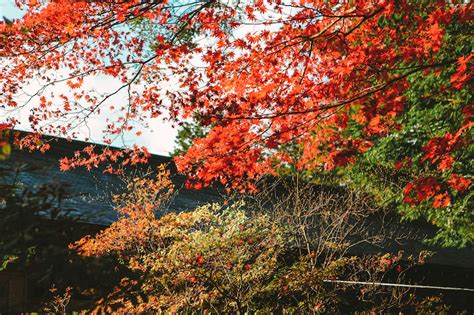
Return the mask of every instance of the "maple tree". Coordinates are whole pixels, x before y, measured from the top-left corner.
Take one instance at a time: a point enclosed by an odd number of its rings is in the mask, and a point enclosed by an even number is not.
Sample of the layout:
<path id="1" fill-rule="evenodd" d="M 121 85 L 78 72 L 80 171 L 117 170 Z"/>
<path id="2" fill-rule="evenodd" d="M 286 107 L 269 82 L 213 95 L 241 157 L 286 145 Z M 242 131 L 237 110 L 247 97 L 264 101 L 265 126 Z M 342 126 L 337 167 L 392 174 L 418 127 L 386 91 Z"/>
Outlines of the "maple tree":
<path id="1" fill-rule="evenodd" d="M 25 85 L 39 78 L 41 86 L 27 101 L 31 106 L 29 120 L 34 134 L 21 140 L 19 144 L 32 148 L 48 146 L 31 139 L 45 133 L 74 137 L 78 129 L 92 117 L 106 111 L 105 105 L 120 115 L 115 119 L 108 117 L 104 141 L 109 144 L 117 135 L 133 131 L 139 124 L 168 112 L 177 124 L 198 113 L 201 125 L 211 127 L 206 136 L 195 139 L 186 153 L 176 159 L 179 170 L 188 175 L 190 185 L 196 188 L 218 182 L 240 189 L 254 189 L 253 181 L 266 174 L 274 174 L 290 165 L 300 171 L 323 171 L 356 165 L 382 146 L 399 145 L 402 150 L 391 167 L 399 170 L 415 163 L 420 171 L 397 189 L 404 194 L 404 203 L 411 206 L 426 205 L 435 210 L 419 210 L 417 217 L 426 217 L 446 232 L 441 238 L 455 238 L 454 243 L 463 245 L 472 240 L 472 213 L 469 209 L 471 178 L 463 151 L 472 151 L 472 94 L 471 90 L 472 40 L 467 35 L 472 19 L 472 5 L 461 1 L 369 1 L 306 1 L 257 0 L 232 4 L 217 0 L 192 2 L 164 1 L 84 2 L 68 1 L 16 0 L 27 11 L 23 18 L 1 26 L 0 54 L 5 65 L 0 71 L 1 84 L 0 107 L 12 112 L 28 105 L 18 102 L 15 97 Z M 129 149 L 130 156 L 124 160 L 125 153 L 108 149 L 98 153 L 91 148 L 81 154 L 61 160 L 63 170 L 82 165 L 90 167 L 107 160 L 137 163 L 146 161 L 148 153 L 144 148 Z M 448 122 L 445 126 L 427 132 L 420 138 L 406 137 L 423 122 L 423 117 L 410 114 L 439 107 L 436 95 L 454 95 L 455 103 L 444 103 L 434 120 Z M 98 75 L 116 78 L 121 82 L 115 91 L 103 94 L 94 93 L 85 83 L 88 77 Z M 54 91 L 54 85 L 67 83 L 72 96 Z M 126 92 L 126 100 L 118 104 L 108 104 L 113 95 Z M 296 157 L 281 149 L 290 145 L 298 148 Z M 137 23 L 152 39 L 142 36 L 133 27 Z M 158 83 L 167 82 L 178 87 L 171 90 Z M 437 78 L 443 79 L 426 86 L 418 85 Z M 14 125 L 19 122 L 12 115 L 8 122 Z M 407 141 L 391 141 L 400 137 Z"/>

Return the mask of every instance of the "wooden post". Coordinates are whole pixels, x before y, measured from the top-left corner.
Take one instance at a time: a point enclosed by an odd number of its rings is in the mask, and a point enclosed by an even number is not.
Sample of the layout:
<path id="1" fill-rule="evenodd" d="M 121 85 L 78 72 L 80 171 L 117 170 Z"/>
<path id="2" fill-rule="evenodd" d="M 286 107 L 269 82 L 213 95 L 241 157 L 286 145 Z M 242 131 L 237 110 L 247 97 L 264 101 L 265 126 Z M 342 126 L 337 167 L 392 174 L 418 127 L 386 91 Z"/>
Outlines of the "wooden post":
<path id="1" fill-rule="evenodd" d="M 26 299 L 26 291 L 27 287 L 26 278 L 25 274 L 21 272 L 14 272 L 4 271 L 0 273 L 0 313 L 4 312 L 9 313 L 16 313 L 25 311 Z"/>

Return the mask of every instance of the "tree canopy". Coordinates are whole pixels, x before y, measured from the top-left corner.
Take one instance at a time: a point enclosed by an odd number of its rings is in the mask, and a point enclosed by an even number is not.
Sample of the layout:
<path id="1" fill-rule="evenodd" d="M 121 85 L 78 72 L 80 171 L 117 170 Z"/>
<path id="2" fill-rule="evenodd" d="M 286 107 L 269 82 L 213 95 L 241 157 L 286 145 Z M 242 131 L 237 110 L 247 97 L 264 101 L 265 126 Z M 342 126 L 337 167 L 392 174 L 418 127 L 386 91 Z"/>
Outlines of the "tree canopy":
<path id="1" fill-rule="evenodd" d="M 70 137 L 93 116 L 112 110 L 119 116 L 107 117 L 106 142 L 125 132 L 141 133 L 137 126 L 166 113 L 178 124 L 191 117 L 199 117 L 199 123 L 210 128 L 206 134 L 193 140 L 188 150 L 176 159 L 179 170 L 188 175 L 190 185 L 197 188 L 217 182 L 239 189 L 254 189 L 253 182 L 265 174 L 275 174 L 290 166 L 301 172 L 317 173 L 345 168 L 352 169 L 351 183 L 362 182 L 373 188 L 385 189 L 398 199 L 403 213 L 410 219 L 423 217 L 441 228 L 440 238 L 450 244 L 464 245 L 473 239 L 471 188 L 472 168 L 472 35 L 472 5 L 459 1 L 362 0 L 358 1 L 299 0 L 239 1 L 115 1 L 109 2 L 17 0 L 27 11 L 22 19 L 0 25 L 0 54 L 2 58 L 0 107 L 11 112 L 31 104 L 29 122 L 36 133 L 20 140 L 20 145 L 47 149 L 47 144 L 38 145 L 37 136 L 46 133 Z M 62 169 L 84 165 L 90 167 L 126 154 L 108 149 L 98 153 L 89 147 L 84 153 L 61 160 Z M 115 77 L 121 84 L 109 93 L 96 93 L 86 82 L 89 76 Z M 15 99 L 24 86 L 39 80 L 39 88 L 24 104 Z M 134 147 L 123 163 L 146 162 L 147 149 Z M 382 185 L 363 173 L 375 165 L 391 178 Z M 128 96 L 122 102 L 110 104 L 112 97 L 124 90 Z M 66 95 L 54 89 L 64 81 L 72 92 Z M 12 114 L 6 123 L 14 125 L 19 122 Z"/>

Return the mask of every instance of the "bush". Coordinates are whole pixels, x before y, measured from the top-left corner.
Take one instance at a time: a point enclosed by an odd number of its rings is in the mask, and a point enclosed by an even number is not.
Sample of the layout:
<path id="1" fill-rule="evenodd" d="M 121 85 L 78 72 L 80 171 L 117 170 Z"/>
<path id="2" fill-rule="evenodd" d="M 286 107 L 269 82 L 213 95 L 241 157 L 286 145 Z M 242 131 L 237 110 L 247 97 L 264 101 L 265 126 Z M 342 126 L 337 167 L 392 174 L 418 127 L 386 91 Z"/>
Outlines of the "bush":
<path id="1" fill-rule="evenodd" d="M 402 258 L 403 254 L 371 254 L 355 256 L 350 251 L 361 243 L 381 243 L 386 235 L 364 223 L 378 210 L 369 208 L 364 197 L 350 193 L 331 198 L 326 193 L 307 187 L 287 186 L 287 193 L 278 194 L 281 198 L 270 198 L 271 189 L 263 190 L 261 195 L 254 195 L 250 198 L 239 197 L 222 204 L 205 205 L 188 212 L 163 214 L 159 211 L 173 194 L 173 187 L 164 168 L 160 168 L 156 178 L 135 178 L 127 180 L 129 192 L 116 197 L 118 212 L 122 215 L 119 220 L 95 236 L 83 238 L 72 246 L 85 256 L 112 256 L 134 273 L 132 277 L 123 278 L 108 296 L 98 301 L 96 311 L 114 312 L 200 312 L 223 313 L 268 312 L 338 312 L 346 310 L 394 310 L 414 306 L 408 289 L 394 289 L 378 286 L 331 283 L 331 279 L 344 279 L 354 281 L 378 282 L 386 280 L 401 282 L 409 268 L 425 258 Z"/>

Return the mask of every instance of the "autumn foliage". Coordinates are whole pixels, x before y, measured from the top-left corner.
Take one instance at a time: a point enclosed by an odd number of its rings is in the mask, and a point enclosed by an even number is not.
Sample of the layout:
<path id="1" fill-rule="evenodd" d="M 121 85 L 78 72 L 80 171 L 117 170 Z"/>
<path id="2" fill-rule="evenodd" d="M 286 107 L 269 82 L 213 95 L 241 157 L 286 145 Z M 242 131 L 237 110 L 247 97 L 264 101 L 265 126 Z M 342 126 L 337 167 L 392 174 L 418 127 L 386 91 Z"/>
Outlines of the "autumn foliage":
<path id="1" fill-rule="evenodd" d="M 220 1 L 183 3 L 172 1 L 26 1 L 16 1 L 28 11 L 22 19 L 1 25 L 0 54 L 7 65 L 0 72 L 2 109 L 12 111 L 26 105 L 18 103 L 16 96 L 24 86 L 38 78 L 43 84 L 27 101 L 31 106 L 29 119 L 30 127 L 39 134 L 48 133 L 71 137 L 92 116 L 111 110 L 118 114 L 118 119 L 107 118 L 106 143 L 122 133 L 135 132 L 138 125 L 167 112 L 176 123 L 199 113 L 199 123 L 211 127 L 206 136 L 195 139 L 186 153 L 175 159 L 180 171 L 188 175 L 190 185 L 197 188 L 217 182 L 242 190 L 255 188 L 254 181 L 267 174 L 275 174 L 290 165 L 300 172 L 325 172 L 359 165 L 361 160 L 377 161 L 404 178 L 390 187 L 393 195 L 403 200 L 396 205 L 408 219 L 424 218 L 441 228 L 440 238 L 448 245 L 464 246 L 472 240 L 471 170 L 467 167 L 472 156 L 472 39 L 468 35 L 472 17 L 472 4 L 461 1 L 368 1 L 282 1 L 278 0 L 241 2 L 229 5 Z M 91 165 L 117 158 L 111 149 L 98 154 L 91 149 L 84 154 L 62 160 L 63 169 L 84 165 Z M 116 90 L 103 94 L 94 93 L 85 83 L 90 76 L 114 77 L 120 82 Z M 108 104 L 113 95 L 127 91 L 127 99 L 118 104 Z M 68 95 L 57 93 L 53 87 L 64 81 L 72 92 Z M 132 162 L 145 161 L 147 154 L 135 147 Z M 12 114 L 8 123 L 17 124 L 18 120 Z M 28 146 L 28 137 L 21 144 Z"/>
<path id="2" fill-rule="evenodd" d="M 127 192 L 116 197 L 119 220 L 96 235 L 88 236 L 71 245 L 80 255 L 93 257 L 108 256 L 115 257 L 117 262 L 130 270 L 135 276 L 123 278 L 109 294 L 97 300 L 94 311 L 107 313 L 166 312 L 176 313 L 187 312 L 233 313 L 285 311 L 290 312 L 337 312 L 345 309 L 382 310 L 410 309 L 414 306 L 409 289 L 395 290 L 371 286 L 336 285 L 328 283 L 332 279 L 344 279 L 373 282 L 388 279 L 400 282 L 409 268 L 423 263 L 426 253 L 420 253 L 419 257 L 405 257 L 402 252 L 394 254 L 351 256 L 348 250 L 358 245 L 362 236 L 364 242 L 376 244 L 384 241 L 386 236 L 382 234 L 367 236 L 369 230 L 362 220 L 368 216 L 367 210 L 361 209 L 360 200 L 352 199 L 342 202 L 330 199 L 319 193 L 311 194 L 306 189 L 278 201 L 267 212 L 242 198 L 234 199 L 228 203 L 204 205 L 190 211 L 178 213 L 167 213 L 160 210 L 170 197 L 172 189 L 165 170 L 160 168 L 154 178 L 131 178 L 127 187 Z M 302 209 L 292 208 L 296 203 L 302 205 Z"/>

